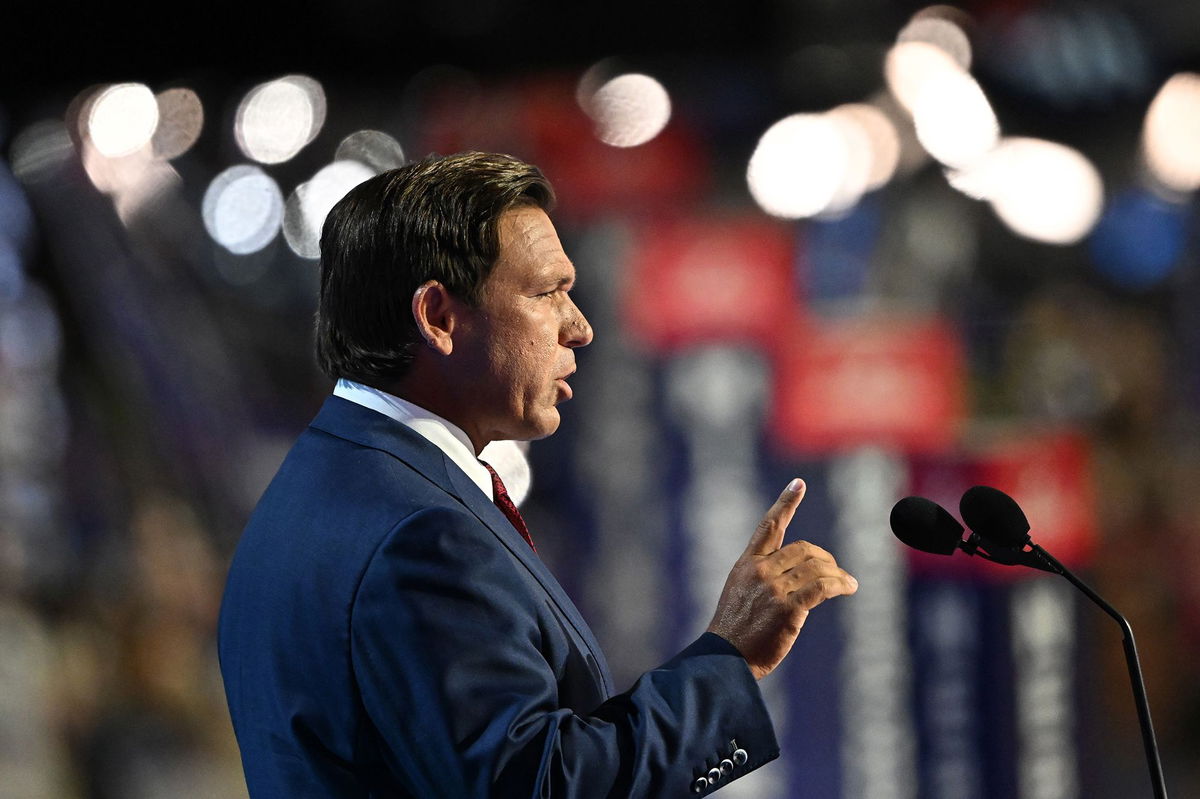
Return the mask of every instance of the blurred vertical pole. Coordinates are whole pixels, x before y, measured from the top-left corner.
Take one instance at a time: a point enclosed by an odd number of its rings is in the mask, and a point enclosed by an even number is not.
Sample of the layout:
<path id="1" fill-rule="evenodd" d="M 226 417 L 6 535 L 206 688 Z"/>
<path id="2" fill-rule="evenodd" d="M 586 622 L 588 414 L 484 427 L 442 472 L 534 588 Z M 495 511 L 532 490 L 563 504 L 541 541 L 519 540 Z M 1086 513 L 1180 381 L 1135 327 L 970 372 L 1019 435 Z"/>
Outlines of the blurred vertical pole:
<path id="1" fill-rule="evenodd" d="M 1018 583 L 1011 591 L 1011 613 L 1016 722 L 1018 734 L 1016 768 L 1019 799 L 1076 799 L 1080 796 L 1079 787 L 1074 674 L 1076 638 L 1075 597 L 1071 588 L 1058 580 L 1039 578 Z"/>
<path id="2" fill-rule="evenodd" d="M 582 494 L 594 523 L 592 557 L 585 573 L 579 575 L 584 606 L 605 647 L 606 655 L 618 685 L 625 686 L 663 657 L 664 605 L 670 608 L 670 568 L 666 560 L 661 435 L 654 423 L 654 373 L 651 361 L 632 347 L 618 322 L 616 307 L 623 279 L 623 252 L 627 247 L 625 227 L 615 224 L 593 226 L 571 250 L 580 270 L 579 300 L 596 333 L 593 343 L 579 354 L 576 407 L 566 412 L 582 419 L 574 451 L 577 473 L 583 477 Z"/>
<path id="3" fill-rule="evenodd" d="M 860 581 L 860 589 L 842 610 L 845 645 L 840 666 L 842 724 L 843 799 L 913 799 L 917 796 L 916 733 L 911 711 L 911 658 L 905 633 L 908 613 L 906 568 L 889 528 L 887 512 L 908 481 L 904 461 L 882 450 L 865 449 L 836 458 L 831 468 L 830 489 L 835 508 L 835 537 L 839 563 Z"/>
<path id="4" fill-rule="evenodd" d="M 694 609 L 684 626 L 698 632 L 707 625 L 731 565 L 736 561 L 769 502 L 759 487 L 760 454 L 758 450 L 767 391 L 767 365 L 759 352 L 731 346 L 706 346 L 676 356 L 666 365 L 665 382 L 666 406 L 684 440 L 688 475 L 681 491 L 682 534 L 685 541 L 687 585 Z M 785 769 L 777 767 L 759 770 L 724 789 L 732 797 L 779 797 L 786 796 Z M 786 684 L 777 678 L 761 683 L 776 729 L 786 729 Z"/>
<path id="5" fill-rule="evenodd" d="M 986 795 L 984 765 L 987 761 L 982 745 L 981 694 L 984 690 L 981 677 L 984 672 L 982 659 L 983 642 L 979 630 L 983 621 L 978 586 L 960 580 L 928 579 L 912 581 L 909 589 L 914 662 L 913 679 L 920 736 L 920 771 L 921 795 L 929 799 L 975 799 Z"/>

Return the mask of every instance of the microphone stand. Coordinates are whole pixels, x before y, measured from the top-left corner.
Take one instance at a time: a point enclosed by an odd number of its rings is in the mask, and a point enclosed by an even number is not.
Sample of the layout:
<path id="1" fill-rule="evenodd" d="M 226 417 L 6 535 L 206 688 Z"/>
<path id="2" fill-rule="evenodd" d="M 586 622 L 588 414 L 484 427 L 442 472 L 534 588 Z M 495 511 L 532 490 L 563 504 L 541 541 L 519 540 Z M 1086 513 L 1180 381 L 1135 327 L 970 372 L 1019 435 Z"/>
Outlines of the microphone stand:
<path id="1" fill-rule="evenodd" d="M 1007 565 L 1023 565 L 1063 576 L 1116 621 L 1121 628 L 1123 637 L 1123 646 L 1138 715 L 1146 760 L 1149 768 L 1155 799 L 1167 799 L 1163 773 L 1141 669 L 1131 625 L 1119 612 L 1091 588 L 1037 544 L 1030 543 L 1031 550 L 998 548 L 993 553 L 979 548 L 981 544 L 986 547 L 986 543 L 973 534 L 960 547 L 969 554 L 977 554 L 988 560 Z"/>

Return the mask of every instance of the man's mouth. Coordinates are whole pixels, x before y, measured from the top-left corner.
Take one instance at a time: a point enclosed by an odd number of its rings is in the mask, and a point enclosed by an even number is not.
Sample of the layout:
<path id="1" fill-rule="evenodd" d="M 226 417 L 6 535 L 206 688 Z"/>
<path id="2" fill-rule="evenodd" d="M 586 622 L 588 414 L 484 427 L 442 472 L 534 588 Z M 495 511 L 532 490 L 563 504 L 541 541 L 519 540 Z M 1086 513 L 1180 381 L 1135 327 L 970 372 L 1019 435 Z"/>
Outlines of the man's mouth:
<path id="1" fill-rule="evenodd" d="M 573 391 L 567 380 L 575 374 L 575 370 L 572 370 L 564 375 L 556 378 L 555 382 L 563 393 L 566 395 L 566 399 L 571 399 L 573 395 Z"/>

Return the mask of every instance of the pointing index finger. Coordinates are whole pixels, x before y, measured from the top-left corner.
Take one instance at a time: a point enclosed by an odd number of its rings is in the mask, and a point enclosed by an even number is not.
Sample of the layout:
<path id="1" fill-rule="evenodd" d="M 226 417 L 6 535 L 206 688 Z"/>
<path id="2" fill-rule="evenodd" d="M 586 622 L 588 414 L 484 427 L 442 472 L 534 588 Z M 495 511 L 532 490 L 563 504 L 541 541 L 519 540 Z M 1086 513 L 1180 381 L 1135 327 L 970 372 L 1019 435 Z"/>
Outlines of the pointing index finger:
<path id="1" fill-rule="evenodd" d="M 768 555 L 780 549 L 788 526 L 798 505 L 803 498 L 806 488 L 804 481 L 796 477 L 787 486 L 775 502 L 767 511 L 758 524 L 746 548 L 746 553 L 754 555 Z"/>

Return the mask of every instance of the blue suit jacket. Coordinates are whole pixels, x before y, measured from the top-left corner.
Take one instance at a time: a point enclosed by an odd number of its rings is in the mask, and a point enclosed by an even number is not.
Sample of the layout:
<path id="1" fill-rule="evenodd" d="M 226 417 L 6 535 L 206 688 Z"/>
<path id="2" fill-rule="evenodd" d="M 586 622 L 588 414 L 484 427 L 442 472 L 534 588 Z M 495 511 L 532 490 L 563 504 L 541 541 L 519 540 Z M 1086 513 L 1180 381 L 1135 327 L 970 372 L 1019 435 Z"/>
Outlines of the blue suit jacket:
<path id="1" fill-rule="evenodd" d="M 776 758 L 779 750 L 759 692 L 745 662 L 727 641 L 708 633 L 664 665 L 643 675 L 626 693 L 616 694 L 599 645 L 569 597 L 499 510 L 441 450 L 391 418 L 332 396 L 292 449 L 255 510 L 232 562 L 220 617 L 218 653 L 251 797 L 682 796 L 722 760 L 742 760 L 703 793 Z"/>

